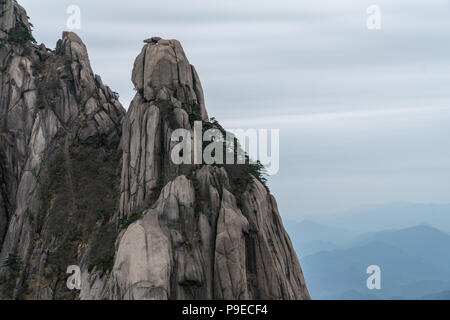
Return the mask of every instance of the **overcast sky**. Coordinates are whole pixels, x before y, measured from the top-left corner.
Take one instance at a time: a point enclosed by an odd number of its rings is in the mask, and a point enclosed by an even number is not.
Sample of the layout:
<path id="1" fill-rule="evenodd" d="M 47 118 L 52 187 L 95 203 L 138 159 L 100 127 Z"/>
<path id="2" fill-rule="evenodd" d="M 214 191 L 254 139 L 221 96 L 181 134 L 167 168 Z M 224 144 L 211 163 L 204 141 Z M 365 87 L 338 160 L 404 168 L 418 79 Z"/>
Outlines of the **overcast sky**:
<path id="1" fill-rule="evenodd" d="M 53 49 L 66 25 L 68 5 L 78 5 L 81 9 L 81 30 L 75 30 L 87 45 L 93 68 L 113 90 L 119 92 L 126 109 L 134 93 L 130 78 L 133 62 L 143 45 L 142 40 L 155 35 L 180 40 L 191 63 L 195 65 L 202 81 L 209 113 L 230 128 L 243 127 L 281 128 L 280 173 L 270 178 L 270 186 L 278 201 L 283 216 L 292 219 L 328 215 L 361 205 L 401 201 L 446 203 L 450 201 L 450 0 L 317 0 L 313 1 L 283 0 L 164 1 L 20 0 L 34 23 L 36 39 Z M 366 26 L 367 8 L 373 3 L 381 7 L 381 31 L 368 30 Z"/>

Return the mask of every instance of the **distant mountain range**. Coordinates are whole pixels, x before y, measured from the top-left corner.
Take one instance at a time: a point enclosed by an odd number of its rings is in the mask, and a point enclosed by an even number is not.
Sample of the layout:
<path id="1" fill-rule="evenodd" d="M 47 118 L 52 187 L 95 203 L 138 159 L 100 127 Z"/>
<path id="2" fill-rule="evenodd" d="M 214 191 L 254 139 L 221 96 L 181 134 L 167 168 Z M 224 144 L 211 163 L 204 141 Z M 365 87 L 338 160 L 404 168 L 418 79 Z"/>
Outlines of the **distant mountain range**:
<path id="1" fill-rule="evenodd" d="M 450 210 L 445 214 L 446 205 L 416 205 L 396 204 L 394 205 L 363 210 L 359 215 L 355 212 L 336 221 L 340 223 L 333 223 L 331 219 L 326 224 L 312 221 L 294 222 L 287 222 L 286 227 L 292 238 L 295 249 L 301 259 L 304 274 L 312 299 L 356 299 L 360 300 L 383 299 L 450 299 L 450 235 L 447 228 L 450 217 Z M 377 265 L 381 268 L 382 290 L 369 290 L 366 286 L 366 281 L 369 276 L 365 271 L 369 265 Z M 405 211 L 407 206 L 412 209 L 409 216 Z M 422 216 L 419 215 L 419 208 L 422 208 Z M 417 225 L 410 226 L 416 221 Z M 402 225 L 400 219 L 404 219 Z M 397 207 L 398 211 L 393 210 Z"/>
<path id="2" fill-rule="evenodd" d="M 286 228 L 289 234 L 291 235 L 293 243 L 297 250 L 297 253 L 301 258 L 314 253 L 325 250 L 332 250 L 351 241 L 358 233 L 343 229 L 333 227 L 308 220 L 300 222 L 294 222 L 290 221 L 286 222 Z"/>
<path id="3" fill-rule="evenodd" d="M 362 206 L 335 216 L 332 218 L 320 220 L 321 223 L 338 228 L 349 230 L 359 233 L 368 232 L 375 232 L 383 230 L 396 229 L 400 229 L 424 224 L 434 226 L 446 232 L 450 232 L 450 204 L 417 204 L 405 202 L 399 202 L 383 205 Z"/>
<path id="4" fill-rule="evenodd" d="M 448 291 L 439 292 L 441 293 L 427 295 L 422 297 L 423 300 L 450 300 L 450 290 L 446 290 Z"/>

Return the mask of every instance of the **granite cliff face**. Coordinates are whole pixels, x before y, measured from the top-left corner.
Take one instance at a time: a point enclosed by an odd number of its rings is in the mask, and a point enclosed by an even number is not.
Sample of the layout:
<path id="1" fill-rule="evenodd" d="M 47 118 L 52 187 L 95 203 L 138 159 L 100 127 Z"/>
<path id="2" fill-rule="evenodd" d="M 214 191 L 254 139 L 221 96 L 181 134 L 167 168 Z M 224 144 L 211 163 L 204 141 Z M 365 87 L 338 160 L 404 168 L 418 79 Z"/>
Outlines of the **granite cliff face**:
<path id="1" fill-rule="evenodd" d="M 209 121 L 200 80 L 178 41 L 149 38 L 136 60 L 132 75 L 136 95 L 127 112 L 119 103 L 117 94 L 103 84 L 101 78 L 92 72 L 85 46 L 75 33 L 64 33 L 54 51 L 34 44 L 25 10 L 11 1 L 0 2 L 0 113 L 0 299 L 309 299 L 308 294 L 298 260 L 282 224 L 275 200 L 252 165 L 175 165 L 169 157 L 175 143 L 170 140 L 173 130 L 181 128 L 193 131 L 193 121 L 202 121 L 205 127 L 221 127 L 216 121 Z M 66 268 L 77 264 L 81 269 L 81 290 L 70 291 L 66 285 Z"/>

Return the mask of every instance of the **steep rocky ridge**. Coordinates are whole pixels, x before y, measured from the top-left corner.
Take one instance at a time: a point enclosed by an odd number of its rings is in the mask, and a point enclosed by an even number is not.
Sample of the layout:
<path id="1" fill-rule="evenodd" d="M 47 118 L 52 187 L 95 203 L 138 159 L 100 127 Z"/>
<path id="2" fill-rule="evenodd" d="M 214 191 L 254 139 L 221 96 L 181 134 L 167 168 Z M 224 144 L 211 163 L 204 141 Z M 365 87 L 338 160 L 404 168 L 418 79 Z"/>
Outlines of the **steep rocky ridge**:
<path id="1" fill-rule="evenodd" d="M 34 44 L 25 10 L 11 1 L 3 0 L 1 4 L 0 65 L 0 249 L 0 298 L 7 299 L 305 299 L 309 298 L 298 259 L 282 224 L 275 200 L 259 177 L 259 168 L 251 165 L 175 165 L 170 159 L 170 153 L 175 144 L 170 138 L 174 130 L 181 128 L 193 131 L 193 121 L 202 121 L 205 128 L 215 127 L 223 130 L 217 122 L 208 120 L 202 88 L 195 68 L 191 66 L 179 42 L 155 37 L 147 40 L 135 63 L 132 75 L 136 95 L 126 113 L 111 90 L 92 71 L 85 45 L 75 33 L 64 33 L 54 51 Z M 80 265 L 82 273 L 81 291 L 69 291 L 66 286 L 68 265 Z"/>
<path id="2" fill-rule="evenodd" d="M 0 271 L 1 298 L 51 298 L 75 296 L 71 293 L 58 293 L 67 290 L 64 282 L 66 263 L 76 262 L 77 250 L 75 242 L 81 239 L 87 242 L 91 240 L 96 221 L 89 217 L 94 214 L 83 207 L 93 194 L 82 196 L 84 185 L 92 187 L 98 182 L 110 178 L 94 172 L 105 168 L 104 163 L 98 159 L 111 157 L 117 159 L 110 167 L 116 169 L 120 162 L 120 155 L 116 156 L 121 134 L 121 124 L 125 111 L 111 90 L 103 84 L 101 78 L 93 74 L 86 49 L 79 37 L 72 33 L 64 33 L 54 52 L 43 46 L 35 46 L 26 35 L 32 33 L 24 9 L 10 1 L 2 1 L 1 20 L 2 31 L 0 53 L 0 120 L 0 170 L 1 174 L 0 211 L 0 238 L 2 267 Z M 95 158 L 91 163 L 71 157 L 89 157 L 95 154 Z M 87 166 L 95 166 L 91 176 L 86 175 Z M 107 192 L 104 187 L 95 191 L 99 197 Z M 9 33 L 12 29 L 18 37 L 12 38 Z M 106 203 L 100 203 L 100 210 Z M 115 202 L 109 210 L 114 210 Z M 72 235 L 76 240 L 68 239 Z M 20 24 L 20 30 L 15 29 Z"/>

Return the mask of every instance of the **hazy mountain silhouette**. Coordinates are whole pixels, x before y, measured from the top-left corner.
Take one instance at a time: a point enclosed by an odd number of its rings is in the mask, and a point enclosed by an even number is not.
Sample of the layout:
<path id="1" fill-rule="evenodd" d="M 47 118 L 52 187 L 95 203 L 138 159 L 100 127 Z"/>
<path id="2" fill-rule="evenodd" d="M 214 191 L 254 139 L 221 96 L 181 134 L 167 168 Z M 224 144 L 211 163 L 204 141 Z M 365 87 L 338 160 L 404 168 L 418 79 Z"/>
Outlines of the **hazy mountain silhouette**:
<path id="1" fill-rule="evenodd" d="M 434 265 L 438 268 L 444 266 L 450 266 L 450 256 L 449 247 L 444 244 L 450 244 L 450 235 L 430 226 L 423 225 L 394 231 L 396 230 L 363 235 L 356 238 L 353 242 L 355 244 L 369 243 L 375 241 L 381 241 L 401 249 L 409 255 L 416 258 L 423 259 L 427 262 Z"/>
<path id="2" fill-rule="evenodd" d="M 438 293 L 426 295 L 421 298 L 424 300 L 450 300 L 450 290 L 449 290 Z"/>
<path id="3" fill-rule="evenodd" d="M 435 226 L 446 232 L 450 232 L 450 204 L 416 204 L 404 202 L 400 202 L 383 205 L 362 206 L 335 216 L 332 218 L 322 220 L 322 223 L 337 228 L 342 228 L 361 233 L 366 232 L 375 232 L 383 230 L 396 229 L 405 228 L 425 224 Z"/>
<path id="4" fill-rule="evenodd" d="M 308 220 L 305 220 L 300 222 L 288 221 L 284 224 L 291 237 L 299 257 L 302 257 L 313 254 L 317 252 L 322 251 L 338 249 L 338 247 L 344 245 L 353 239 L 358 234 L 355 232 L 351 232 L 344 229 L 332 227 Z"/>
<path id="5" fill-rule="evenodd" d="M 366 234 L 355 237 L 352 241 L 338 249 L 317 252 L 303 258 L 303 270 L 307 284 L 313 299 L 416 299 L 450 289 L 450 260 L 448 252 L 450 245 L 450 235 L 430 226 L 418 226 L 399 230 L 392 230 Z M 366 272 L 367 266 L 376 265 L 380 266 L 382 273 L 382 290 L 369 290 L 366 286 L 366 281 L 369 276 Z M 296 248 L 300 253 L 302 248 Z M 298 245 L 295 239 L 293 244 Z"/>

